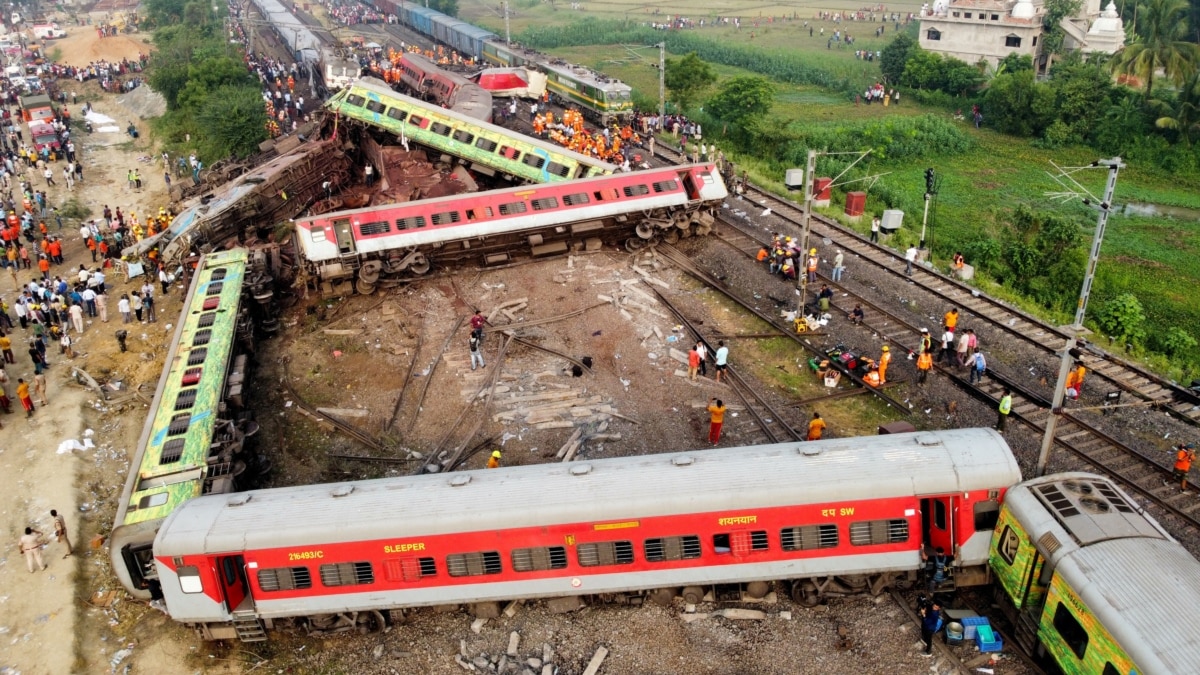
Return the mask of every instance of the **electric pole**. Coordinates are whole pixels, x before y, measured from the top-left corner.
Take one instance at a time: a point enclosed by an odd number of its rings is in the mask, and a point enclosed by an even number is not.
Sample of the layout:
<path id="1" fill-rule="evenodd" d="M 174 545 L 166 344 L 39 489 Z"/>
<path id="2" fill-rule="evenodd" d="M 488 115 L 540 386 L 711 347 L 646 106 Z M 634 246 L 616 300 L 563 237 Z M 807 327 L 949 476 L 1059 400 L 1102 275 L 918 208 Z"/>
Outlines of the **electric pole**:
<path id="1" fill-rule="evenodd" d="M 817 151 L 809 149 L 804 179 L 805 183 L 805 206 L 802 221 L 802 247 L 800 259 L 795 262 L 795 270 L 800 281 L 800 302 L 798 310 L 800 318 L 804 317 L 807 298 L 808 276 L 805 261 L 809 253 L 811 214 L 813 209 L 815 172 L 817 155 Z"/>
<path id="2" fill-rule="evenodd" d="M 1105 193 L 1097 205 L 1090 195 L 1082 200 L 1085 205 L 1093 206 L 1099 210 L 1095 232 L 1073 324 L 1067 327 L 1068 338 L 1063 349 L 1059 372 L 1051 404 L 1051 413 L 1048 417 L 1036 468 L 1036 475 L 1041 476 L 1045 474 L 1059 416 L 1063 413 L 1063 404 L 1066 380 L 1073 364 L 1073 352 L 1076 347 L 1079 333 L 1083 331 L 1083 323 L 1106 227 L 1113 205 L 1113 198 L 1119 170 L 1125 166 L 1120 157 L 1095 161 L 1088 168 L 1107 168 L 1108 174 Z M 1081 188 L 1064 170 L 1063 177 Z"/>
<path id="3" fill-rule="evenodd" d="M 506 46 L 511 46 L 510 22 L 509 19 L 509 4 L 507 0 L 503 3 L 506 41 Z"/>
<path id="4" fill-rule="evenodd" d="M 660 54 L 659 63 L 659 120 L 660 128 L 663 123 L 661 118 L 665 117 L 665 41 L 658 44 Z"/>

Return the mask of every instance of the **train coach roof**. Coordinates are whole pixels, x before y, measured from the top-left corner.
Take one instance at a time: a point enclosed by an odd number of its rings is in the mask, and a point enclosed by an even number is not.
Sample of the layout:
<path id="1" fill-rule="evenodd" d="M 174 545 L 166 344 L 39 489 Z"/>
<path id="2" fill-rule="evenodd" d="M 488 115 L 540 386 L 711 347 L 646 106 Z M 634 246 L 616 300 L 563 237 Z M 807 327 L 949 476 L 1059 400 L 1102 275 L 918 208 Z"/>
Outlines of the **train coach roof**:
<path id="1" fill-rule="evenodd" d="M 1011 485 L 1020 480 L 1020 470 L 1003 438 L 991 429 L 963 429 L 659 454 L 636 457 L 535 465 L 264 490 L 194 499 L 177 510 L 162 526 L 155 547 L 156 555 L 178 555 L 397 537 L 403 537 L 576 522 L 598 522 L 685 513 L 716 512 L 783 505 L 975 491 Z"/>
<path id="2" fill-rule="evenodd" d="M 1195 629 L 1197 610 L 1200 605 L 1200 563 L 1175 541 L 1166 539 L 1126 538 L 1106 541 L 1083 548 L 1061 560 L 1056 571 L 1080 597 L 1093 616 L 1107 628 L 1129 655 L 1142 673 L 1179 673 L 1194 672 L 1200 662 L 1200 636 Z"/>

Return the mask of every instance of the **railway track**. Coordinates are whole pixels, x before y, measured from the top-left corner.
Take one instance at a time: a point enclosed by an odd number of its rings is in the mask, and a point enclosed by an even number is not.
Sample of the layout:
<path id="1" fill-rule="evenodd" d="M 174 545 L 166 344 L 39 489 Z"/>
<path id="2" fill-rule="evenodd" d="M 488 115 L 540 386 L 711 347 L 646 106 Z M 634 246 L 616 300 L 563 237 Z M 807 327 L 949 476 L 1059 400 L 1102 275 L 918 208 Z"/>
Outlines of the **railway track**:
<path id="1" fill-rule="evenodd" d="M 1158 457 L 1113 437 L 1075 413 L 1063 412 L 1055 431 L 1055 446 L 1086 462 L 1099 471 L 1110 475 L 1134 492 L 1200 530 L 1200 491 L 1194 485 L 1182 493 L 1175 482 L 1164 483 L 1171 473 Z M 992 370 L 978 383 L 971 383 L 966 375 L 969 371 L 941 363 L 940 358 L 933 368 L 937 373 L 952 380 L 957 386 L 993 409 L 998 405 L 1003 389 L 1007 388 L 1013 397 L 1010 421 L 1022 423 L 1038 434 L 1044 434 L 1052 402 L 1013 378 Z M 819 275 L 819 280 L 835 290 L 834 310 L 845 312 L 855 303 L 861 303 L 867 311 L 868 320 L 863 324 L 902 353 L 919 347 L 922 328 L 870 300 L 855 290 Z M 726 227 L 722 228 L 719 240 L 752 260 L 763 243 L 758 234 L 730 221 L 723 221 Z"/>

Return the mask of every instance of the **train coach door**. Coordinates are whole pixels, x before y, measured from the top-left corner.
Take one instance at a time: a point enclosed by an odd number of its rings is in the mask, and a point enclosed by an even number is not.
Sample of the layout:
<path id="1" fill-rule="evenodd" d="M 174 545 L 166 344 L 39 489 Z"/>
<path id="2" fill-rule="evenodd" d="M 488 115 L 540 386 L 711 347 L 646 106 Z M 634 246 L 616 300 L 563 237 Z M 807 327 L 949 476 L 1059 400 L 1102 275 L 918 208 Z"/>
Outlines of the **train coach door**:
<path id="1" fill-rule="evenodd" d="M 952 495 L 921 498 L 921 503 L 923 544 L 927 546 L 931 552 L 941 546 L 947 554 L 955 553 L 954 538 L 954 514 L 955 499 Z"/>
<path id="2" fill-rule="evenodd" d="M 233 556 L 226 556 L 219 558 L 217 571 L 228 611 L 232 613 L 244 608 L 241 605 L 250 603 L 249 590 L 246 578 L 244 557 L 238 555 Z"/>
<path id="3" fill-rule="evenodd" d="M 355 253 L 355 242 L 350 219 L 339 219 L 333 221 L 333 226 L 340 253 L 343 254 Z"/>

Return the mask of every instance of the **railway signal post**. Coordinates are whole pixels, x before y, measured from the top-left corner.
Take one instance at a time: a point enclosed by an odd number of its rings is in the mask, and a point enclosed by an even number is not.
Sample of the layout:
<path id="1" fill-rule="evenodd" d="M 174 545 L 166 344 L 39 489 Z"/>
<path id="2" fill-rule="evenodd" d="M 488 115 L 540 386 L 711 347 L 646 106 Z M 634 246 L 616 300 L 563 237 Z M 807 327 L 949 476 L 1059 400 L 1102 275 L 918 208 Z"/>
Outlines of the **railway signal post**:
<path id="1" fill-rule="evenodd" d="M 1069 337 L 1062 351 L 1060 368 L 1051 403 L 1051 413 L 1048 417 L 1036 467 L 1036 475 L 1045 475 L 1050 451 L 1053 445 L 1058 418 L 1062 412 L 1066 381 L 1074 360 L 1071 353 L 1076 347 L 1079 333 L 1083 331 L 1083 323 L 1108 219 L 1113 207 L 1112 202 L 1119 170 L 1125 166 L 1119 156 L 1110 159 L 1094 161 L 1090 166 L 1061 170 L 1061 177 L 1053 177 L 1061 184 L 1068 180 L 1073 187 L 1064 195 L 1067 199 L 1084 193 L 1083 204 L 1099 209 L 1097 223 L 1074 320 L 1067 330 Z M 1109 171 L 1104 196 L 1098 201 L 1072 178 L 1070 174 L 1085 168 L 1104 168 Z"/>

